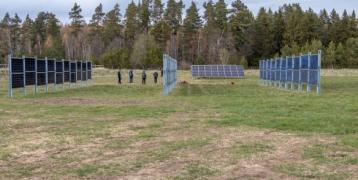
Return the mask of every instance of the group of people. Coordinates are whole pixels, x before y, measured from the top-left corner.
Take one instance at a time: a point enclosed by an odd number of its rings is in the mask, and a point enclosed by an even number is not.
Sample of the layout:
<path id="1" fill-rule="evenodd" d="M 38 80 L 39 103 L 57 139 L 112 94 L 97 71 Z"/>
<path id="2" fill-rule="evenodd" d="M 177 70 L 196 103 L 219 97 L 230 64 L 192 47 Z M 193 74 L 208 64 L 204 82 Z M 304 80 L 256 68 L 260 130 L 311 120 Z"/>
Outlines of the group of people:
<path id="1" fill-rule="evenodd" d="M 133 83 L 134 81 L 134 74 L 133 70 L 130 70 L 128 74 L 129 79 L 129 83 Z M 146 84 L 147 76 L 146 72 L 144 69 L 142 72 L 142 84 L 144 85 Z M 159 76 L 158 72 L 155 71 L 153 74 L 154 83 L 157 84 L 158 80 L 158 76 Z M 118 83 L 121 84 L 122 84 L 122 75 L 120 70 L 119 69 L 117 76 L 118 74 Z M 163 77 L 163 71 L 161 68 L 161 77 Z"/>

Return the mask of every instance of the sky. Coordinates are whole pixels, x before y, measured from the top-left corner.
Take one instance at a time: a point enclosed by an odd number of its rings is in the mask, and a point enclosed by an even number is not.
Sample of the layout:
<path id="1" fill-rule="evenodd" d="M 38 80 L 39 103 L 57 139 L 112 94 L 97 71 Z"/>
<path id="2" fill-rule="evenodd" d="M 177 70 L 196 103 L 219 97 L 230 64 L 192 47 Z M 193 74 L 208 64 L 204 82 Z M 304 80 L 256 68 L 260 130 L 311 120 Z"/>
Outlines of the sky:
<path id="1" fill-rule="evenodd" d="M 83 11 L 82 15 L 84 16 L 87 21 L 91 18 L 95 8 L 99 3 L 103 4 L 105 12 L 113 8 L 115 3 L 119 3 L 123 15 L 129 2 L 133 1 L 131 0 L 0 0 L 0 18 L 2 18 L 7 11 L 13 16 L 17 12 L 23 20 L 28 13 L 31 18 L 35 18 L 37 14 L 41 11 L 48 11 L 54 13 L 62 21 L 60 22 L 69 23 L 68 13 L 76 1 L 81 7 Z M 315 12 L 318 12 L 325 7 L 330 12 L 334 7 L 341 14 L 345 8 L 348 12 L 352 12 L 353 10 L 358 11 L 358 0 L 242 0 L 255 15 L 261 7 L 270 8 L 273 10 L 277 10 L 279 6 L 281 6 L 286 3 L 300 3 L 303 8 L 307 10 L 310 6 Z M 203 10 L 202 4 L 207 0 L 193 0 L 197 5 L 200 9 L 202 13 Z M 192 0 L 182 0 L 185 2 L 186 7 L 188 7 Z M 226 2 L 229 6 L 233 0 L 226 0 Z M 135 2 L 139 0 L 134 0 Z M 166 0 L 161 1 L 166 2 Z"/>

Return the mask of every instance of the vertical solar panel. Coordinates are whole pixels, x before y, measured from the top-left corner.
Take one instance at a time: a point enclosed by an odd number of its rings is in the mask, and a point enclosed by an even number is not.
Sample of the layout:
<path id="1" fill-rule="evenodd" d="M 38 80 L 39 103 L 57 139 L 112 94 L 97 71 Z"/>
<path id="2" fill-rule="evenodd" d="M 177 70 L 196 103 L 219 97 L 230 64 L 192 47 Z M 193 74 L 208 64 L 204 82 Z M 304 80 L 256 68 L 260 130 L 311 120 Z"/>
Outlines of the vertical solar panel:
<path id="1" fill-rule="evenodd" d="M 287 89 L 290 84 L 292 89 L 298 86 L 298 90 L 302 90 L 303 85 L 307 85 L 307 92 L 311 91 L 312 85 L 316 85 L 317 93 L 321 92 L 320 91 L 320 78 L 321 56 L 320 50 L 318 54 L 311 54 L 311 53 L 298 56 L 294 56 L 283 58 L 279 58 L 272 60 L 263 60 L 259 61 L 260 74 L 259 75 L 261 80 L 268 80 L 272 82 L 275 81 L 280 82 L 278 85 Z M 268 81 L 264 81 L 263 84 L 269 85 L 275 85 L 278 83 L 268 83 Z M 282 86 L 284 82 L 286 86 Z"/>

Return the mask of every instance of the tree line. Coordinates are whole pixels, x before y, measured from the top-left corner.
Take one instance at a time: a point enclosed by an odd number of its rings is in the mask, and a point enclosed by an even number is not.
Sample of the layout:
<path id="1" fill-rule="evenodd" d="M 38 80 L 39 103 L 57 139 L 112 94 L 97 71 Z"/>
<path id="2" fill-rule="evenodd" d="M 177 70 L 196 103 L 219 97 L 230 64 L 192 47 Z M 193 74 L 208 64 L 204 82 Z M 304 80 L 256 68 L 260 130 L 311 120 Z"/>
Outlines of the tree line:
<path id="1" fill-rule="evenodd" d="M 166 5 L 160 0 L 141 0 L 137 3 L 132 1 L 122 14 L 118 3 L 109 11 L 104 13 L 102 3 L 97 6 L 90 21 L 86 22 L 83 17 L 81 7 L 75 3 L 69 14 L 70 24 L 63 24 L 52 12 L 40 12 L 35 19 L 31 19 L 28 14 L 23 20 L 16 14 L 12 17 L 7 12 L 0 23 L 0 63 L 5 63 L 7 55 L 11 53 L 15 56 L 26 56 L 49 57 L 72 59 L 91 59 L 96 64 L 101 64 L 110 68 L 156 68 L 162 65 L 162 53 L 167 53 L 178 60 L 180 67 L 187 68 L 192 64 L 240 64 L 251 67 L 257 67 L 260 59 L 297 54 L 304 52 L 323 50 L 323 66 L 338 68 L 358 68 L 358 21 L 354 11 L 349 13 L 345 10 L 341 15 L 334 9 L 330 12 L 324 9 L 319 12 L 315 12 L 311 9 L 305 10 L 298 4 L 285 4 L 276 11 L 269 9 L 261 8 L 257 15 L 253 14 L 241 0 L 235 0 L 229 7 L 225 0 L 209 1 L 203 3 L 204 13 L 200 15 L 198 6 L 194 1 L 187 9 L 181 0 L 168 0 Z"/>

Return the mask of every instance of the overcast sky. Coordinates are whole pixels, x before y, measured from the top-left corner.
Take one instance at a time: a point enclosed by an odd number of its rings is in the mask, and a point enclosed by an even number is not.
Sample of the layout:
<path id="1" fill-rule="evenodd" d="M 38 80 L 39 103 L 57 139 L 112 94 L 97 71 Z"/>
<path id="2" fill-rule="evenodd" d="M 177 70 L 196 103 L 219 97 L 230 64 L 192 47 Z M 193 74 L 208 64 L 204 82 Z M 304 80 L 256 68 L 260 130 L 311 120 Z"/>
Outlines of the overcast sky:
<path id="1" fill-rule="evenodd" d="M 55 13 L 60 20 L 65 23 L 69 23 L 68 13 L 71 8 L 75 2 L 79 3 L 83 10 L 83 14 L 88 21 L 93 13 L 96 6 L 100 3 L 102 3 L 104 7 L 104 11 L 107 11 L 113 7 L 115 3 L 119 3 L 123 14 L 126 7 L 131 0 L 0 0 L 0 13 L 1 19 L 6 12 L 10 12 L 12 17 L 14 13 L 18 13 L 23 20 L 27 13 L 33 18 L 41 11 L 47 11 Z M 243 1 L 255 15 L 261 7 L 270 8 L 274 10 L 286 3 L 300 3 L 303 8 L 308 10 L 309 6 L 317 12 L 321 9 L 325 8 L 330 11 L 334 8 L 339 12 L 342 13 L 345 8 L 350 12 L 358 10 L 358 0 L 243 0 Z M 193 0 L 197 3 L 198 7 L 202 10 L 202 5 L 206 0 Z M 183 0 L 187 8 L 192 0 Z M 232 0 L 226 0 L 226 4 L 231 4 Z M 139 0 L 133 0 L 136 2 Z M 166 3 L 166 0 L 162 1 Z"/>

